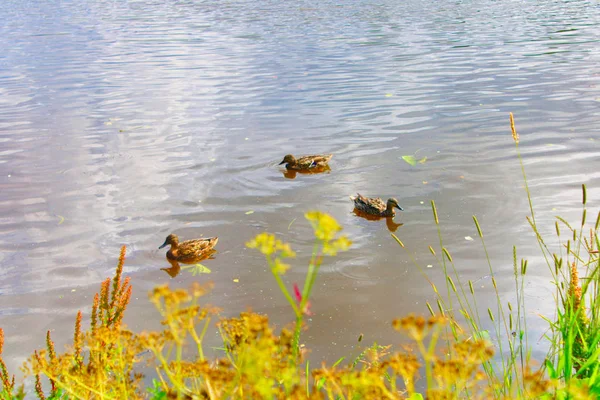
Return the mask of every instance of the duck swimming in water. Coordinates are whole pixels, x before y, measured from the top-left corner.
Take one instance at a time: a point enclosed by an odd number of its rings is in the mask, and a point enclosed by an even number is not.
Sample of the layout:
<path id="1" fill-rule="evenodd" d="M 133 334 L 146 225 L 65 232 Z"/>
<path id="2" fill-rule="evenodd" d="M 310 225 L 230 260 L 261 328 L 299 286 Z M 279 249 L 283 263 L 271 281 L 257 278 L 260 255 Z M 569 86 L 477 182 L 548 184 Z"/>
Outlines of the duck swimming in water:
<path id="1" fill-rule="evenodd" d="M 186 241 L 179 243 L 178 235 L 170 234 L 165 240 L 165 242 L 158 248 L 161 249 L 168 245 L 171 246 L 166 255 L 169 260 L 185 263 L 194 263 L 199 259 L 207 256 L 214 252 L 213 247 L 218 243 L 218 237 L 195 239 Z"/>
<path id="2" fill-rule="evenodd" d="M 376 216 L 383 217 L 391 217 L 395 216 L 395 212 L 394 207 L 402 211 L 403 209 L 395 198 L 389 198 L 386 203 L 380 198 L 368 198 L 361 195 L 357 192 L 357 196 L 351 198 L 353 201 L 356 209 L 364 213 Z"/>
<path id="3" fill-rule="evenodd" d="M 296 159 L 293 155 L 289 154 L 284 157 L 282 162 L 278 165 L 286 164 L 286 168 L 289 170 L 296 170 L 300 171 L 305 170 L 309 170 L 315 168 L 323 168 L 327 166 L 330 159 L 332 158 L 332 154 L 318 155 L 314 155 L 304 156 Z"/>

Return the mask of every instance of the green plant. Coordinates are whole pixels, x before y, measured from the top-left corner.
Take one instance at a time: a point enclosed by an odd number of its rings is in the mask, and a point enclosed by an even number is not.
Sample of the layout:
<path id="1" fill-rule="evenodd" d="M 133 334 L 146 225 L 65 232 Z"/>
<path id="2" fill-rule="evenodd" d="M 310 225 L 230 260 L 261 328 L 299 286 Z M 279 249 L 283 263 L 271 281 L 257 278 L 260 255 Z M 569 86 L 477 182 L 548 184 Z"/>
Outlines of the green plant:
<path id="1" fill-rule="evenodd" d="M 278 285 L 294 312 L 296 319 L 293 341 L 293 348 L 294 356 L 298 358 L 300 347 L 300 332 L 302 327 L 304 315 L 308 313 L 310 304 L 309 299 L 323 259 L 323 255 L 335 256 L 338 251 L 345 251 L 350 247 L 351 241 L 345 236 L 336 237 L 342 228 L 332 216 L 318 211 L 311 211 L 305 214 L 305 218 L 311 223 L 315 236 L 312 254 L 302 291 L 295 287 L 295 300 L 281 278 L 290 266 L 282 262 L 282 259 L 296 256 L 289 245 L 284 243 L 271 234 L 267 233 L 260 234 L 246 244 L 248 248 L 256 248 L 264 254 L 271 271 Z"/>

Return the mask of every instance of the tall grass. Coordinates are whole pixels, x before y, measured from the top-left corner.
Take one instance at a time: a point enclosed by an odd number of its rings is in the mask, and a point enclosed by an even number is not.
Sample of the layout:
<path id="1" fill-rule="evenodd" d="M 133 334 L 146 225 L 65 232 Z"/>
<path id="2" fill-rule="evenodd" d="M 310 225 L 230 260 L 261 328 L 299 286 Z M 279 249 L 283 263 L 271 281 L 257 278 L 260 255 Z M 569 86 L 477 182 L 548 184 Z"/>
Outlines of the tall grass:
<path id="1" fill-rule="evenodd" d="M 409 256 L 430 283 L 436 296 L 437 311 L 427 302 L 427 307 L 432 315 L 446 316 L 451 322 L 448 342 L 457 338 L 459 324 L 464 321 L 468 333 L 472 338 L 493 340 L 498 349 L 497 357 L 483 362 L 482 367 L 486 374 L 489 387 L 493 387 L 493 398 L 529 398 L 543 394 L 552 398 L 576 398 L 583 390 L 591 395 L 600 395 L 599 365 L 600 347 L 600 328 L 599 265 L 598 250 L 600 243 L 597 235 L 600 222 L 600 212 L 592 225 L 587 225 L 587 188 L 582 184 L 582 216 L 575 228 L 561 217 L 556 217 L 555 229 L 558 246 L 553 250 L 540 232 L 536 219 L 532 197 L 519 144 L 520 139 L 516 129 L 513 114 L 509 113 L 511 132 L 522 173 L 525 191 L 529 206 L 529 214 L 525 217 L 533 231 L 552 278 L 556 315 L 544 317 L 550 327 L 545 335 L 549 350 L 542 367 L 532 375 L 524 293 L 528 261 L 517 257 L 517 248 L 513 245 L 513 268 L 516 304 L 502 302 L 482 229 L 475 215 L 473 219 L 488 265 L 497 307 L 487 309 L 487 314 L 480 315 L 473 281 L 464 282 L 448 249 L 444 245 L 436 203 L 431 202 L 433 220 L 436 225 L 439 243 L 428 247 L 440 266 L 445 278 L 446 288 L 444 293 L 440 292 L 410 252 Z M 545 375 L 553 385 L 532 385 L 531 380 L 542 382 Z M 392 236 L 401 247 L 406 248 L 401 239 L 392 232 Z M 491 323 L 492 332 L 483 328 Z"/>
<path id="2" fill-rule="evenodd" d="M 546 316 L 548 352 L 540 367 L 534 368 L 530 355 L 524 294 L 528 265 L 513 246 L 515 302 L 504 304 L 496 283 L 496 276 L 486 245 L 484 232 L 477 219 L 473 217 L 491 278 L 496 306 L 481 310 L 472 280 L 465 281 L 460 272 L 460 261 L 454 259 L 444 240 L 437 205 L 431 201 L 432 217 L 437 229 L 437 243 L 428 247 L 444 274 L 444 288 L 439 290 L 398 236 L 391 236 L 404 249 L 431 286 L 436 304 L 427 303 L 430 317 L 410 315 L 392 321 L 392 327 L 415 343 L 413 351 L 375 344 L 369 346 L 354 360 L 341 359 L 331 365 L 311 366 L 304 356 L 306 349 L 301 342 L 301 333 L 311 306 L 310 299 L 324 256 L 332 256 L 349 248 L 351 241 L 339 232 L 343 229 L 333 217 L 315 210 L 304 215 L 315 231 L 313 250 L 302 287 L 286 282 L 285 272 L 292 266 L 284 262 L 296 256 L 291 246 L 269 233 L 259 234 L 246 245 L 263 253 L 275 283 L 290 306 L 293 323 L 277 332 L 271 327 L 267 316 L 254 313 L 241 313 L 238 317 L 217 320 L 220 310 L 203 303 L 203 297 L 212 287 L 195 284 L 188 290 L 157 286 L 149 296 L 162 320 L 163 330 L 137 333 L 129 331 L 122 322 L 132 291 L 129 278 L 122 278 L 126 250 L 122 248 L 114 277 L 103 282 L 93 301 L 88 331 L 82 328 L 83 313 L 77 313 L 72 344 L 63 352 L 57 351 L 48 331 L 45 349 L 33 353 L 24 369 L 34 382 L 33 392 L 39 399 L 325 399 L 571 399 L 590 399 L 599 397 L 600 318 L 598 261 L 600 213 L 593 222 L 587 219 L 587 189 L 582 185 L 582 220 L 573 225 L 558 216 L 555 224 L 556 244 L 554 249 L 542 236 L 538 228 L 512 113 L 510 123 L 530 208 L 529 221 L 553 279 L 556 315 Z M 2 358 L 4 331 L 0 328 L 0 400 L 24 398 L 23 385 L 17 385 Z M 218 328 L 223 342 L 222 347 L 207 354 L 204 341 L 212 326 Z M 143 364 L 155 370 L 152 386 L 146 387 L 139 371 Z"/>

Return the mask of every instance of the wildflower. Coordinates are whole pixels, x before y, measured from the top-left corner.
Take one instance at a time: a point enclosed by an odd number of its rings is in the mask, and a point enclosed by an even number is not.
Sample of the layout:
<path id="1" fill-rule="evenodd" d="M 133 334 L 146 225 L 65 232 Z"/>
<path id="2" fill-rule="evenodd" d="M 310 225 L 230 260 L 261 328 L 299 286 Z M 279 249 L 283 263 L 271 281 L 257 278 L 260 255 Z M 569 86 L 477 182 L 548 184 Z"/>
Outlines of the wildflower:
<path id="1" fill-rule="evenodd" d="M 513 114 L 512 111 L 510 114 L 509 112 L 510 118 L 510 122 L 513 140 L 514 140 L 517 145 L 519 142 L 519 136 L 517 132 L 516 131 Z"/>
<path id="2" fill-rule="evenodd" d="M 278 239 L 272 234 L 264 232 L 258 235 L 253 239 L 247 242 L 246 245 L 248 248 L 252 248 L 257 249 L 266 256 L 279 252 L 279 257 L 286 258 L 291 257 L 295 257 L 295 252 L 291 248 L 289 244 L 285 243 Z"/>
<path id="3" fill-rule="evenodd" d="M 414 381 L 419 369 L 421 366 L 417 358 L 414 354 L 404 353 L 394 353 L 388 360 L 384 361 L 382 366 L 385 368 L 389 366 L 394 372 L 402 377 L 409 393 L 414 390 Z"/>
<path id="4" fill-rule="evenodd" d="M 420 342 L 434 329 L 441 326 L 446 323 L 446 318 L 439 316 L 430 316 L 427 320 L 421 316 L 418 317 L 413 314 L 411 314 L 401 319 L 397 319 L 393 321 L 393 327 L 398 331 L 403 331 L 415 341 Z"/>
<path id="5" fill-rule="evenodd" d="M 298 306 L 300 306 L 302 302 L 302 295 L 299 288 L 297 284 L 294 284 L 293 289 L 294 289 L 294 293 Z M 310 301 L 307 301 L 305 306 L 303 310 L 301 310 L 305 315 L 310 316 L 313 314 L 310 310 Z"/>
<path id="6" fill-rule="evenodd" d="M 352 242 L 345 236 L 343 236 L 332 242 L 324 242 L 323 253 L 325 254 L 333 256 L 337 254 L 338 251 L 346 251 L 350 246 Z"/>
<path id="7" fill-rule="evenodd" d="M 544 378 L 544 372 L 541 370 L 532 373 L 528 366 L 523 375 L 523 382 L 529 396 L 529 398 L 536 398 L 540 396 L 549 392 L 551 388 L 552 383 Z"/>
<path id="8" fill-rule="evenodd" d="M 332 240 L 335 236 L 342 228 L 334 218 L 328 214 L 317 211 L 310 211 L 305 214 L 305 218 L 310 221 L 313 227 L 315 235 L 317 238 L 323 241 L 328 241 Z"/>
<path id="9" fill-rule="evenodd" d="M 453 346 L 456 353 L 457 359 L 463 360 L 465 363 L 480 364 L 491 359 L 494 353 L 493 347 L 489 343 L 484 340 L 470 340 L 466 341 L 462 341 L 454 344 Z"/>
<path id="10" fill-rule="evenodd" d="M 335 236 L 342 228 L 336 220 L 328 214 L 317 211 L 310 211 L 305 214 L 305 218 L 310 221 L 313 227 L 315 236 L 323 242 L 323 253 L 327 255 L 336 255 L 338 251 L 346 251 L 352 243 L 346 236 L 342 236 L 336 239 Z"/>

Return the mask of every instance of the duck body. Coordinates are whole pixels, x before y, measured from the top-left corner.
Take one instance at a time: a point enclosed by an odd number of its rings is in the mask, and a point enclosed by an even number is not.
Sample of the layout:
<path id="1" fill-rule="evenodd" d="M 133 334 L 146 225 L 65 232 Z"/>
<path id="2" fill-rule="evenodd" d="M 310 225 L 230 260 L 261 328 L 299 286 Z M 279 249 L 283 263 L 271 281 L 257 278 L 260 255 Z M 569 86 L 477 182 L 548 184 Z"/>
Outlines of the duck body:
<path id="1" fill-rule="evenodd" d="M 315 169 L 323 168 L 328 166 L 328 161 L 332 158 L 332 154 L 318 155 L 313 155 L 303 156 L 296 159 L 292 154 L 287 154 L 279 165 L 286 164 L 285 166 L 288 170 L 305 171 Z"/>
<path id="2" fill-rule="evenodd" d="M 192 263 L 197 262 L 198 259 L 209 256 L 214 252 L 213 248 L 218 243 L 218 237 L 196 239 L 185 241 L 180 243 L 176 234 L 170 234 L 159 248 L 160 249 L 168 245 L 171 246 L 166 255 L 169 260 L 185 263 Z"/>
<path id="3" fill-rule="evenodd" d="M 397 208 L 403 212 L 403 208 L 399 206 L 398 201 L 394 198 L 390 198 L 386 203 L 380 198 L 368 198 L 357 193 L 357 196 L 350 198 L 353 200 L 356 210 L 366 214 L 381 217 L 391 217 L 395 216 L 395 212 L 394 208 Z"/>

